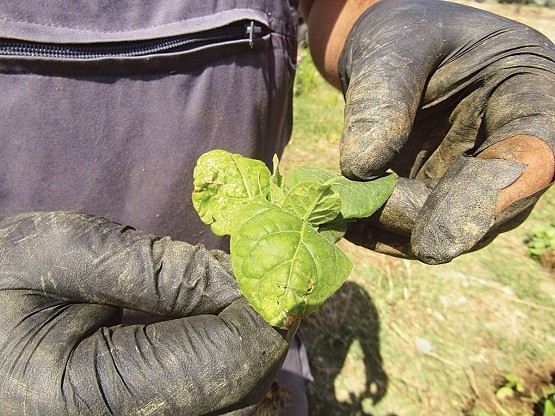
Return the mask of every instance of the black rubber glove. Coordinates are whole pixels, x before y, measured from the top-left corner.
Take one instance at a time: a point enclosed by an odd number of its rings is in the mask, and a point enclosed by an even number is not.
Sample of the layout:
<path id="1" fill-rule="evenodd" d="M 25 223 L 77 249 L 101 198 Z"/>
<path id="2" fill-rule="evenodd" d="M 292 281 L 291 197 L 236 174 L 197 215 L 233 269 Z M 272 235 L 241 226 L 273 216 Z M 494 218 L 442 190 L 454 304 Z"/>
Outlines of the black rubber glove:
<path id="1" fill-rule="evenodd" d="M 526 218 L 542 191 L 516 201 L 498 215 L 494 215 L 498 192 L 519 178 L 525 168 L 521 163 L 499 159 L 482 159 L 473 157 L 493 144 L 519 135 L 528 135 L 542 140 L 555 150 L 555 48 L 548 39 L 531 28 L 493 14 L 453 3 L 430 0 L 382 0 L 368 9 L 355 24 L 348 38 L 339 63 L 340 76 L 346 100 L 345 127 L 341 145 L 341 167 L 345 176 L 366 180 L 391 168 L 402 177 L 394 194 L 384 209 L 371 218 L 354 224 L 346 235 L 351 241 L 383 252 L 417 258 L 428 263 L 444 263 L 461 254 L 483 246 L 501 232 L 515 227 Z"/>
<path id="2" fill-rule="evenodd" d="M 292 333 L 280 333 L 262 320 L 240 295 L 230 270 L 229 258 L 225 253 L 209 251 L 202 247 L 156 237 L 92 216 L 64 213 L 33 213 L 0 218 L 0 303 L 4 312 L 0 325 L 0 406 L 2 415 L 194 415 L 219 414 L 256 405 L 269 389 L 286 353 Z M 176 318 L 150 325 L 112 326 L 120 318 L 123 307 Z"/>

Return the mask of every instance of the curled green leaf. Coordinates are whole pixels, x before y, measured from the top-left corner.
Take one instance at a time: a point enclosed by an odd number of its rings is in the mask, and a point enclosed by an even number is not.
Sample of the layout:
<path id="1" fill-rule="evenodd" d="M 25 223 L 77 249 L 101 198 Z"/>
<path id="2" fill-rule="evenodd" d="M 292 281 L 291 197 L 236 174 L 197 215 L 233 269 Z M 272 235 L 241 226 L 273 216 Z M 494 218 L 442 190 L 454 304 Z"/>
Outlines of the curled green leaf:
<path id="1" fill-rule="evenodd" d="M 231 235 L 234 224 L 235 211 L 253 199 L 260 196 L 266 197 L 270 190 L 270 171 L 263 162 L 245 157 L 222 150 L 216 149 L 202 155 L 198 160 L 193 173 L 194 189 L 192 196 L 193 205 L 203 222 L 211 226 L 212 231 L 217 235 Z"/>
<path id="2" fill-rule="evenodd" d="M 298 184 L 289 191 L 285 196 L 282 203 L 282 207 L 298 216 L 304 221 L 316 227 L 317 226 L 334 220 L 339 214 L 341 210 L 341 199 L 339 194 L 333 190 L 332 186 L 316 183 L 318 182 L 307 181 Z"/>
<path id="3" fill-rule="evenodd" d="M 297 166 L 292 168 L 288 177 L 289 185 L 292 187 L 299 183 L 310 181 L 314 181 L 323 184 L 327 184 L 340 194 L 341 200 L 341 214 L 344 219 L 363 218 L 368 217 L 378 210 L 387 200 L 393 191 L 396 183 L 396 175 L 390 174 L 367 181 L 357 181 L 351 180 L 336 172 L 308 166 Z"/>

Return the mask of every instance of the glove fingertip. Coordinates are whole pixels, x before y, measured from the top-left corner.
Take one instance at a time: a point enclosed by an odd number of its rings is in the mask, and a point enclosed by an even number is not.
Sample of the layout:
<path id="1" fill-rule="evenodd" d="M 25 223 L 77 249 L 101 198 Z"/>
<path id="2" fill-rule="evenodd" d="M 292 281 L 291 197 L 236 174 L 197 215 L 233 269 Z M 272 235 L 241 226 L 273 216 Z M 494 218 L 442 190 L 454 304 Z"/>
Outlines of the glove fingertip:
<path id="1" fill-rule="evenodd" d="M 340 146 L 340 163 L 342 171 L 346 176 L 357 179 L 366 179 L 382 173 L 389 167 L 391 162 L 402 150 L 405 146 L 409 137 L 413 123 L 416 105 L 407 103 L 415 100 L 400 92 L 397 97 L 390 93 L 384 98 L 388 91 L 381 91 L 377 92 L 380 98 L 375 98 L 368 92 L 380 89 L 374 85 L 381 82 L 368 80 L 368 84 L 351 86 L 351 90 L 345 107 L 345 123 Z"/>
<path id="2" fill-rule="evenodd" d="M 456 257 L 468 250 L 474 244 L 468 244 L 466 239 L 462 240 L 452 233 L 448 228 L 444 229 L 433 225 L 429 226 L 419 230 L 415 229 L 411 241 L 412 251 L 416 258 L 425 263 L 431 265 L 435 265 L 448 263 Z"/>
<path id="3" fill-rule="evenodd" d="M 360 134 L 356 138 L 352 135 L 348 138 L 344 136 L 340 148 L 340 168 L 343 175 L 354 180 L 367 180 L 379 175 L 384 174 L 388 167 L 390 161 L 397 155 L 398 151 L 382 141 L 373 139 L 374 134 L 370 133 L 366 134 Z"/>

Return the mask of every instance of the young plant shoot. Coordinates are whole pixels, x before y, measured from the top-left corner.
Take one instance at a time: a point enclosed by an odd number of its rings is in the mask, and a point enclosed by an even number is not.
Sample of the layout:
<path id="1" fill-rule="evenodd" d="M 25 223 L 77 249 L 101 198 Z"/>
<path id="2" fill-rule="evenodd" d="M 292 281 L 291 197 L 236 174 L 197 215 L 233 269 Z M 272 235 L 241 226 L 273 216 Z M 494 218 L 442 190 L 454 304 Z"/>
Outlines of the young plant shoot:
<path id="1" fill-rule="evenodd" d="M 231 235 L 230 251 L 233 270 L 242 294 L 265 320 L 275 327 L 286 328 L 294 321 L 312 312 L 337 290 L 347 279 L 352 268 L 351 260 L 334 244 L 343 237 L 350 221 L 369 216 L 384 204 L 394 190 L 397 176 L 391 174 L 369 181 L 362 182 L 349 180 L 338 173 L 314 167 L 298 166 L 292 169 L 287 179 L 280 174 L 277 157 L 274 157 L 273 173 L 263 162 L 219 149 L 204 154 L 198 159 L 194 172 L 193 204 L 203 222 L 210 226 L 215 235 Z"/>

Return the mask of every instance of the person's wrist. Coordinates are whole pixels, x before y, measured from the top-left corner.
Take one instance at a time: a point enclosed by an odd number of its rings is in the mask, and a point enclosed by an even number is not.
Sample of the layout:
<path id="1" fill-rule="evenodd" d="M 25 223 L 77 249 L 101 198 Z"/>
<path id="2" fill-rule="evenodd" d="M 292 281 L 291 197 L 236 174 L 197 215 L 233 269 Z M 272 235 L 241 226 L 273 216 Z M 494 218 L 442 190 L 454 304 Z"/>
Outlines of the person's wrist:
<path id="1" fill-rule="evenodd" d="M 332 85 L 340 89 L 339 73 L 338 69 L 339 59 L 348 36 L 357 20 L 374 4 L 380 0 L 364 0 L 360 1 L 348 0 L 312 0 L 310 9 L 306 17 L 309 28 L 309 40 L 311 53 L 316 66 L 325 79 Z"/>

